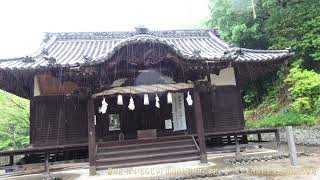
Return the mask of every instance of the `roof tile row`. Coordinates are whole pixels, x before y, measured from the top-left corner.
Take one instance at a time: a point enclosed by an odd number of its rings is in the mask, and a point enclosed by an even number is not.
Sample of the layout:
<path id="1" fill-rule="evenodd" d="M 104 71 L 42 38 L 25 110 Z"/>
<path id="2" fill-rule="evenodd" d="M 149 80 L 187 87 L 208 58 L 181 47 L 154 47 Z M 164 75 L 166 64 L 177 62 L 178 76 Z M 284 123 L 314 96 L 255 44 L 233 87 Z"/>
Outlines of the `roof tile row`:
<path id="1" fill-rule="evenodd" d="M 32 55 L 33 61 L 26 61 L 26 58 L 19 58 L 4 60 L 0 60 L 0 68 L 18 69 L 23 68 L 36 68 L 49 66 L 50 62 L 48 59 L 55 59 L 55 64 L 62 66 L 71 66 L 85 64 L 99 63 L 103 61 L 107 61 L 118 49 L 131 43 L 147 42 L 156 43 L 161 43 L 175 50 L 178 55 L 188 60 L 200 60 L 213 61 L 226 59 L 231 54 L 235 52 L 228 44 L 222 41 L 214 30 L 177 30 L 175 31 L 149 31 L 146 33 L 140 34 L 136 31 L 128 32 L 91 32 L 69 33 L 48 33 L 45 42 L 38 52 Z M 277 59 L 291 56 L 290 50 L 262 50 L 240 49 L 241 53 L 230 59 L 237 61 L 264 61 Z"/>

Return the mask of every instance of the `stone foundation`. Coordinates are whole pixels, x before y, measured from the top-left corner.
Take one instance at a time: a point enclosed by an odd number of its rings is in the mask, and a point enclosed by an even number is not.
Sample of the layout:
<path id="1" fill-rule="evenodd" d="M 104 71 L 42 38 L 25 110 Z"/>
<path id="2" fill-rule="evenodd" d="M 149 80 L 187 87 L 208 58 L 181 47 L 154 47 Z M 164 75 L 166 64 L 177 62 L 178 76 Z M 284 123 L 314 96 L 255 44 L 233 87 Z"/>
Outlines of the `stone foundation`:
<path id="1" fill-rule="evenodd" d="M 295 140 L 295 143 L 299 145 L 320 145 L 320 127 L 319 125 L 317 126 L 293 126 L 293 132 Z M 265 141 L 275 141 L 275 137 L 274 133 L 268 133 L 266 134 L 262 134 L 262 140 Z M 279 127 L 280 131 L 280 141 L 283 143 L 287 143 L 287 140 L 284 127 Z M 250 135 L 249 139 L 253 139 L 257 140 L 257 137 L 254 135 Z"/>

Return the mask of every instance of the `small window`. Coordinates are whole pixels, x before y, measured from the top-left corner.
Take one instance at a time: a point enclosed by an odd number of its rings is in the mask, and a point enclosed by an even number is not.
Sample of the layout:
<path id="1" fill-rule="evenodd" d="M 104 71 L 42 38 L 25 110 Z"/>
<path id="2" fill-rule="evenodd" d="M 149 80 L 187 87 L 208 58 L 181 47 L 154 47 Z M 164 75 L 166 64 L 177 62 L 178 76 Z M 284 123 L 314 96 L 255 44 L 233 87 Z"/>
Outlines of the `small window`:
<path id="1" fill-rule="evenodd" d="M 113 131 L 120 130 L 120 121 L 119 114 L 110 114 L 108 115 L 109 121 L 109 131 Z"/>

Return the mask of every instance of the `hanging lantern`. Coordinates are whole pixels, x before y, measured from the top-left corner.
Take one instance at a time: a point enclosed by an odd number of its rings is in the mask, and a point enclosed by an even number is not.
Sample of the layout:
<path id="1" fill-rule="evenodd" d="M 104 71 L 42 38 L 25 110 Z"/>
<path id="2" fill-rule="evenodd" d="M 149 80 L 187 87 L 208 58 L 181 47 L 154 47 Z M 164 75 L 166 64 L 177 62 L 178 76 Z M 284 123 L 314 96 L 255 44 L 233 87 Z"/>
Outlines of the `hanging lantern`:
<path id="1" fill-rule="evenodd" d="M 148 94 L 144 94 L 144 105 L 149 105 L 149 99 Z"/>
<path id="2" fill-rule="evenodd" d="M 189 91 L 188 91 L 186 100 L 188 105 L 191 106 L 193 103 L 193 101 Z"/>
<path id="3" fill-rule="evenodd" d="M 132 97 L 130 97 L 129 104 L 128 106 L 129 110 L 133 111 L 135 108 L 135 106 L 134 101 Z"/>
<path id="4" fill-rule="evenodd" d="M 172 93 L 169 92 L 167 95 L 167 102 L 168 104 L 172 104 Z"/>
<path id="5" fill-rule="evenodd" d="M 123 105 L 123 96 L 119 94 L 117 97 L 117 105 Z"/>
<path id="6" fill-rule="evenodd" d="M 103 98 L 101 107 L 99 107 L 99 113 L 105 114 L 107 110 L 108 105 L 105 99 L 106 98 Z"/>
<path id="7" fill-rule="evenodd" d="M 160 108 L 159 98 L 157 94 L 156 93 L 156 97 L 155 98 L 156 102 L 155 106 L 158 108 Z"/>

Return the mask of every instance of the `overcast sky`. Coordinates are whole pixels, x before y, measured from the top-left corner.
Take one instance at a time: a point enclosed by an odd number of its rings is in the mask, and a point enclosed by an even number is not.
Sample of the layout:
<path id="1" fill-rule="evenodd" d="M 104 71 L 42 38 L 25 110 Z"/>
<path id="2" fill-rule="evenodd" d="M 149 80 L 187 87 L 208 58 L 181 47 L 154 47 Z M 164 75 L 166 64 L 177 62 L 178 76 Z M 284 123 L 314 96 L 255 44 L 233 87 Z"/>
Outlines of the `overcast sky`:
<path id="1" fill-rule="evenodd" d="M 135 26 L 144 25 L 150 29 L 176 29 L 196 27 L 209 14 L 208 5 L 208 0 L 5 0 L 0 0 L 0 58 L 16 57 L 21 56 L 30 55 L 39 48 L 43 37 L 43 32 L 74 31 L 104 31 L 133 30 Z"/>

